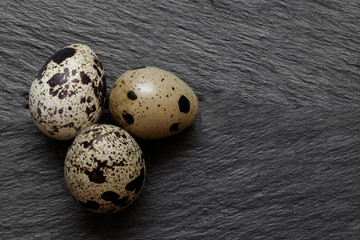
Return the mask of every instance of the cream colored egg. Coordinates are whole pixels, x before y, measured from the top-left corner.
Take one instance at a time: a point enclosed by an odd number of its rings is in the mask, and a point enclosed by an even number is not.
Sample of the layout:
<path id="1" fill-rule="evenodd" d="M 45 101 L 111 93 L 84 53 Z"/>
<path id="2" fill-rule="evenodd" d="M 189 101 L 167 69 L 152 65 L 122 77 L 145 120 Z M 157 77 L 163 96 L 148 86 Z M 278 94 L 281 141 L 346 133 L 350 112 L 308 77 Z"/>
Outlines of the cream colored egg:
<path id="1" fill-rule="evenodd" d="M 119 127 L 105 124 L 96 124 L 87 128 L 78 134 L 67 153 L 64 166 L 64 173 L 67 186 L 72 196 L 83 206 L 92 211 L 102 213 L 110 213 L 119 211 L 127 207 L 134 202 L 139 195 L 143 187 L 146 173 L 145 163 L 141 149 L 131 135 Z"/>
<path id="2" fill-rule="evenodd" d="M 66 140 L 74 138 L 79 131 L 95 123 L 100 119 L 104 105 L 106 86 L 104 71 L 96 55 L 88 46 L 80 44 L 74 44 L 64 48 L 56 53 L 48 59 L 38 73 L 31 86 L 29 97 L 29 107 L 32 118 L 36 125 L 44 134 L 55 139 Z"/>
<path id="3" fill-rule="evenodd" d="M 109 99 L 109 106 L 111 114 L 116 123 L 133 135 L 139 138 L 146 139 L 157 139 L 167 137 L 178 133 L 191 125 L 195 120 L 198 113 L 198 100 L 192 89 L 183 81 L 172 73 L 156 67 L 146 67 L 128 71 L 121 75 L 114 84 L 111 91 Z"/>

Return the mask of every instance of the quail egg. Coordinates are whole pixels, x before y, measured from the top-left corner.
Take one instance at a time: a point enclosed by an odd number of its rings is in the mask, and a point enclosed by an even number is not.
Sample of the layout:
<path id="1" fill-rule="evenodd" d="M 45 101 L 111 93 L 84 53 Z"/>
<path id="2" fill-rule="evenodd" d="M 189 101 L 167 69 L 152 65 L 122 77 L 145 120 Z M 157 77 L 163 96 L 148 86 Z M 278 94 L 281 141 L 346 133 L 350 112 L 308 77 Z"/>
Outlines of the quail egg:
<path id="1" fill-rule="evenodd" d="M 144 185 L 146 171 L 144 158 L 141 150 L 137 143 L 129 133 L 117 126 L 105 124 L 95 124 L 85 129 L 77 135 L 73 143 L 67 153 L 64 166 L 64 173 L 67 186 L 71 194 L 77 201 L 81 205 L 92 211 L 102 213 L 110 213 L 119 211 L 127 207 L 134 202 L 139 195 Z"/>
<path id="2" fill-rule="evenodd" d="M 100 119 L 104 105 L 105 99 L 106 84 L 104 70 L 97 56 L 88 46 L 81 44 L 73 44 L 62 49 L 48 59 L 38 73 L 31 86 L 29 97 L 29 107 L 32 118 L 36 125 L 43 133 L 52 138 L 60 140 L 68 140 L 74 138 L 79 131 L 95 123 Z"/>
<path id="3" fill-rule="evenodd" d="M 109 106 L 111 114 L 116 123 L 134 136 L 143 139 L 157 139 L 167 137 L 178 133 L 191 125 L 196 119 L 198 112 L 198 100 L 192 89 L 182 80 L 173 74 L 165 70 L 154 67 L 145 67 L 137 69 L 130 70 L 122 74 L 114 84 L 111 90 L 109 100 Z"/>

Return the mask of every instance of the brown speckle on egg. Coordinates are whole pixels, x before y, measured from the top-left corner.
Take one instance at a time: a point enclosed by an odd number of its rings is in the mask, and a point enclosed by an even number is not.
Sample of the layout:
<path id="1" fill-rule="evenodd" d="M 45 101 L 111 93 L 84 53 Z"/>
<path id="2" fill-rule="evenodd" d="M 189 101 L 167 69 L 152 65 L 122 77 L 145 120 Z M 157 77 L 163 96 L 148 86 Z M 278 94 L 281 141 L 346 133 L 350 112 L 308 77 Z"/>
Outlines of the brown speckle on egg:
<path id="1" fill-rule="evenodd" d="M 171 131 L 178 131 L 179 129 L 179 123 L 175 123 L 171 125 L 170 130 Z"/>
<path id="2" fill-rule="evenodd" d="M 128 113 L 124 114 L 122 114 L 123 117 L 128 124 L 133 124 L 134 123 L 134 119 L 132 115 Z"/>
<path id="3" fill-rule="evenodd" d="M 80 73 L 81 83 L 85 85 L 86 85 L 91 82 L 91 80 L 89 76 L 85 73 L 83 71 L 81 72 Z"/>
<path id="4" fill-rule="evenodd" d="M 190 103 L 188 99 L 183 95 L 182 95 L 179 100 L 178 103 L 180 111 L 181 112 L 188 113 L 190 109 Z"/>
<path id="5" fill-rule="evenodd" d="M 138 99 L 137 98 L 137 95 L 133 92 L 135 91 L 129 91 L 127 95 L 129 99 L 134 100 Z"/>

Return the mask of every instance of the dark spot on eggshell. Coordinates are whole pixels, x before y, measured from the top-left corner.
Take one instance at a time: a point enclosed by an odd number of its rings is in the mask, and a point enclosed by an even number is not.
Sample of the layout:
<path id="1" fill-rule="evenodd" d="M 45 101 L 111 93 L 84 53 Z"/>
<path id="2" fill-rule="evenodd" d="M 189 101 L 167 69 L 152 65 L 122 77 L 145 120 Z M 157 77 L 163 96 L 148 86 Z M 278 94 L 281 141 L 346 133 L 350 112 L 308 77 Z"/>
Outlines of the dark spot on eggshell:
<path id="1" fill-rule="evenodd" d="M 114 132 L 115 135 L 120 138 L 121 137 L 120 132 Z"/>
<path id="2" fill-rule="evenodd" d="M 54 86 L 65 84 L 67 81 L 67 77 L 63 77 L 65 76 L 65 73 L 57 73 L 51 77 L 47 82 L 50 86 L 51 87 L 56 87 Z"/>
<path id="3" fill-rule="evenodd" d="M 126 114 L 122 114 L 123 117 L 128 124 L 133 124 L 134 123 L 134 119 L 132 115 L 128 113 Z"/>
<path id="4" fill-rule="evenodd" d="M 127 95 L 128 98 L 132 100 L 136 100 L 137 98 L 137 96 L 134 91 L 129 91 Z"/>
<path id="5" fill-rule="evenodd" d="M 87 141 L 85 141 L 82 143 L 84 147 L 85 148 L 89 147 L 90 143 Z"/>
<path id="6" fill-rule="evenodd" d="M 101 63 L 102 62 L 97 61 L 99 60 L 95 58 L 94 61 L 96 65 L 100 66 L 100 67 L 103 71 L 103 67 Z"/>
<path id="7" fill-rule="evenodd" d="M 92 201 L 90 200 L 85 203 L 81 201 L 79 201 L 79 204 L 84 207 L 87 208 L 94 210 L 98 210 L 100 208 L 100 204 L 95 201 Z"/>
<path id="8" fill-rule="evenodd" d="M 76 94 L 75 93 L 75 92 L 71 90 L 68 92 L 68 96 L 70 97 Z"/>
<path id="9" fill-rule="evenodd" d="M 63 98 L 67 97 L 68 91 L 67 93 L 67 89 L 66 91 L 65 89 L 61 91 L 58 96 L 59 99 L 65 99 Z"/>
<path id="10" fill-rule="evenodd" d="M 52 88 L 49 89 L 49 94 L 54 97 L 55 96 L 58 94 L 59 90 L 60 89 L 55 90 Z"/>
<path id="11" fill-rule="evenodd" d="M 68 110 L 72 110 L 72 107 L 70 106 L 69 105 Z"/>
<path id="12" fill-rule="evenodd" d="M 96 133 L 100 133 L 102 131 L 101 127 L 97 126 L 95 127 L 94 127 L 86 132 L 87 133 L 92 132 Z"/>
<path id="13" fill-rule="evenodd" d="M 171 125 L 170 130 L 171 131 L 178 131 L 179 130 L 178 126 L 179 128 L 179 123 L 175 123 Z"/>
<path id="14" fill-rule="evenodd" d="M 97 72 L 98 76 L 101 77 L 101 73 L 97 66 L 95 65 L 93 65 L 93 67 Z"/>
<path id="15" fill-rule="evenodd" d="M 128 191 L 133 191 L 135 190 L 136 195 L 140 190 L 143 184 L 145 175 L 145 171 L 143 167 L 140 172 L 140 175 L 138 176 L 132 181 L 127 184 L 125 189 Z"/>
<path id="16" fill-rule="evenodd" d="M 123 158 L 123 160 L 119 162 L 113 162 L 113 165 L 111 166 L 125 166 L 126 161 L 127 160 Z"/>
<path id="17" fill-rule="evenodd" d="M 91 82 L 91 80 L 89 76 L 82 71 L 80 72 L 80 76 L 82 84 L 86 85 Z"/>
<path id="18" fill-rule="evenodd" d="M 80 99 L 80 103 L 85 103 L 86 100 L 85 97 L 83 97 Z"/>
<path id="19" fill-rule="evenodd" d="M 86 106 L 86 111 L 85 111 L 88 116 L 89 117 L 91 113 L 96 111 L 96 107 L 94 104 L 91 108 L 87 107 Z"/>
<path id="20" fill-rule="evenodd" d="M 42 67 L 38 72 L 38 73 L 36 77 L 37 79 L 41 79 L 43 76 L 44 72 L 47 68 L 47 65 L 52 61 L 53 61 L 58 64 L 62 63 L 62 62 L 68 58 L 72 57 L 76 52 L 76 50 L 72 48 L 64 48 L 56 53 L 46 61 Z"/>
<path id="21" fill-rule="evenodd" d="M 120 196 L 116 193 L 112 191 L 108 191 L 104 192 L 101 196 L 102 199 L 106 201 L 116 201 L 119 197 Z"/>
<path id="22" fill-rule="evenodd" d="M 37 112 L 39 117 L 41 117 L 42 112 L 40 108 L 41 107 L 37 107 Z"/>
<path id="23" fill-rule="evenodd" d="M 129 196 L 126 196 L 113 202 L 115 205 L 121 206 L 125 206 L 129 204 L 130 203 L 129 198 Z"/>
<path id="24" fill-rule="evenodd" d="M 183 95 L 182 95 L 179 100 L 178 103 L 180 111 L 181 112 L 188 113 L 190 109 L 190 103 L 188 99 Z"/>
<path id="25" fill-rule="evenodd" d="M 59 114 L 61 114 L 63 113 L 63 109 L 59 109 L 58 113 L 59 111 Z"/>
<path id="26" fill-rule="evenodd" d="M 102 93 L 100 104 L 101 108 L 104 108 L 105 107 L 105 103 L 106 89 L 106 78 L 104 74 L 102 78 L 102 83 L 100 83 L 100 89 Z"/>
<path id="27" fill-rule="evenodd" d="M 59 132 L 58 128 L 56 127 L 58 126 L 52 126 L 53 131 L 55 132 Z"/>
<path id="28" fill-rule="evenodd" d="M 124 206 L 128 205 L 130 201 L 129 200 L 129 196 L 126 196 L 120 199 L 119 198 L 120 196 L 116 193 L 112 191 L 106 191 L 108 192 L 104 192 L 100 197 L 106 201 L 110 201 L 114 204 L 120 206 Z"/>
<path id="29" fill-rule="evenodd" d="M 86 170 L 85 173 L 86 174 L 88 175 L 90 181 L 96 183 L 100 184 L 106 182 L 106 179 L 103 174 L 103 171 L 102 171 L 98 169 L 94 169 L 94 170 L 90 172 L 91 171 Z"/>
<path id="30" fill-rule="evenodd" d="M 101 81 L 98 86 L 95 86 L 95 84 L 93 81 L 92 86 L 94 93 L 94 94 L 98 100 L 99 98 L 104 96 L 104 87 Z"/>
<path id="31" fill-rule="evenodd" d="M 107 167 L 107 162 L 109 161 L 105 160 L 103 161 L 96 159 L 98 158 L 94 158 L 94 160 L 97 164 L 97 168 L 96 169 L 100 171 L 102 169 L 106 167 Z"/>
<path id="32" fill-rule="evenodd" d="M 76 73 L 76 69 L 72 70 L 72 72 L 73 77 Z"/>
<path id="33" fill-rule="evenodd" d="M 74 123 L 72 122 L 69 123 L 61 126 L 63 127 L 61 128 L 74 128 Z"/>
<path id="34" fill-rule="evenodd" d="M 72 48 L 65 48 L 61 50 L 54 54 L 51 58 L 55 63 L 59 64 L 61 63 L 68 58 L 72 57 L 76 52 L 76 50 Z"/>

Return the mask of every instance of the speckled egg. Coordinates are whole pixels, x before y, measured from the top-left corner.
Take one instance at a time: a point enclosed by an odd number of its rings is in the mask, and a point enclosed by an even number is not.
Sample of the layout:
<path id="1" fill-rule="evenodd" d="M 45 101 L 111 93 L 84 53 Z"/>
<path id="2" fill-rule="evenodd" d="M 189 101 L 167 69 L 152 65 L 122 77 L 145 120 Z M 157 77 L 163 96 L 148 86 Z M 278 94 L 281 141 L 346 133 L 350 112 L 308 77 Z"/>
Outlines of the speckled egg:
<path id="1" fill-rule="evenodd" d="M 62 140 L 66 140 L 74 138 L 79 131 L 97 122 L 101 116 L 104 105 L 106 86 L 104 70 L 97 56 L 88 46 L 80 44 L 74 44 L 64 48 L 56 53 L 48 59 L 38 73 L 31 86 L 29 97 L 29 107 L 32 118 L 36 125 L 44 134 L 55 139 Z"/>
<path id="2" fill-rule="evenodd" d="M 128 71 L 122 74 L 117 80 L 112 88 L 109 99 L 109 106 L 111 114 L 116 123 L 134 136 L 144 139 L 157 139 L 167 137 L 178 133 L 191 125 L 195 120 L 198 113 L 198 101 L 196 95 L 186 83 L 170 72 L 154 67 L 145 67 Z"/>
<path id="3" fill-rule="evenodd" d="M 145 163 L 141 149 L 131 135 L 121 128 L 116 126 L 103 124 L 95 124 L 85 129 L 77 135 L 66 156 L 64 168 L 64 173 L 67 186 L 72 196 L 83 206 L 92 211 L 103 213 L 110 213 L 119 211 L 129 206 L 139 196 L 144 184 L 146 172 Z"/>

